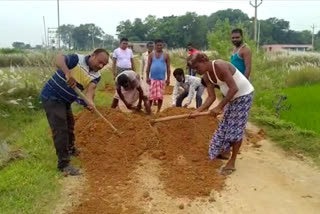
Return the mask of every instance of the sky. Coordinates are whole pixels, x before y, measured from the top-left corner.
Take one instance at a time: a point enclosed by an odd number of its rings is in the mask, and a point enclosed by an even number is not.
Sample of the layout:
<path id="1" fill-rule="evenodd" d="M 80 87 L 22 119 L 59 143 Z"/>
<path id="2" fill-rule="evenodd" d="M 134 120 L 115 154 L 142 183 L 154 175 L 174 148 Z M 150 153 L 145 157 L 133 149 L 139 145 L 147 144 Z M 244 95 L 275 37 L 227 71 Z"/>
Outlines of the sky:
<path id="1" fill-rule="evenodd" d="M 254 9 L 249 3 L 250 0 L 167 0 L 160 1 L 152 0 L 139 1 L 131 0 L 124 1 L 120 0 L 116 1 L 108 0 L 60 0 L 60 25 L 67 24 L 78 25 L 88 23 L 93 23 L 101 27 L 106 34 L 116 35 L 116 27 L 122 21 L 129 19 L 132 21 L 136 18 L 144 19 L 147 15 L 154 15 L 159 18 L 160 17 L 174 15 L 182 15 L 188 12 L 195 12 L 199 15 L 209 15 L 217 11 L 230 8 L 235 9 L 240 9 L 250 17 L 254 17 Z M 41 44 L 44 37 L 43 15 L 45 18 L 46 28 L 51 27 L 57 27 L 57 0 L 20 1 L 16 0 L 0 0 L 0 47 L 11 47 L 12 42 L 19 41 L 34 45 Z M 264 0 L 258 9 L 258 19 L 266 19 L 271 17 L 275 17 L 286 20 L 290 22 L 290 28 L 294 30 L 310 30 L 313 23 L 316 27 L 315 32 L 320 31 L 320 0 Z"/>

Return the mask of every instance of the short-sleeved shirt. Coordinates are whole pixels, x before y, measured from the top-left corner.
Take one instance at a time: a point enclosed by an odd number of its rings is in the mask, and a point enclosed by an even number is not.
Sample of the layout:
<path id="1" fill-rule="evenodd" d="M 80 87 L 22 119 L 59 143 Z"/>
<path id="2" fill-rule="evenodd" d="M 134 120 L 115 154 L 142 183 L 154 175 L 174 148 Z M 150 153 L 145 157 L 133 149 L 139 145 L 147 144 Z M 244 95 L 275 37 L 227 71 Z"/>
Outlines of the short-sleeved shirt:
<path id="1" fill-rule="evenodd" d="M 122 68 L 130 68 L 132 67 L 131 60 L 133 57 L 133 53 L 131 49 L 127 48 L 124 50 L 120 48 L 118 48 L 114 50 L 113 54 L 113 58 L 117 59 L 116 60 L 116 66 Z"/>
<path id="2" fill-rule="evenodd" d="M 199 51 L 195 49 L 191 50 L 193 51 L 189 51 L 189 55 L 193 55 L 194 53 L 198 53 Z"/>
<path id="3" fill-rule="evenodd" d="M 86 56 L 77 54 L 70 55 L 65 55 L 65 62 L 67 66 L 70 71 L 72 76 L 77 82 L 77 87 L 81 90 L 86 89 L 92 82 L 96 84 L 100 81 L 101 75 L 99 71 L 94 71 L 90 70 L 89 64 L 89 60 L 90 56 Z M 46 100 L 53 97 L 56 99 L 61 100 L 69 104 L 75 101 L 79 100 L 77 93 L 73 89 L 68 86 L 66 82 L 66 78 L 64 73 L 61 69 L 57 69 L 57 70 L 49 80 L 45 84 L 42 90 L 41 94 L 41 98 Z M 82 102 L 79 103 L 83 104 Z"/>
<path id="4" fill-rule="evenodd" d="M 173 90 L 172 100 L 173 104 L 176 104 L 176 99 L 177 101 L 179 87 L 181 87 L 185 90 L 188 90 L 187 104 L 189 105 L 191 102 L 198 87 L 203 87 L 201 83 L 201 79 L 198 77 L 191 76 L 189 75 L 185 75 L 185 81 L 183 82 L 178 82 L 177 80 Z"/>
<path id="5" fill-rule="evenodd" d="M 117 76 L 115 80 L 115 83 L 117 87 L 118 85 L 118 81 L 117 81 L 119 76 L 122 75 L 126 75 L 129 79 L 130 82 L 133 82 L 134 85 L 132 85 L 136 88 L 138 88 L 140 85 L 140 79 L 139 75 L 135 72 L 131 70 L 128 70 L 124 71 Z"/>

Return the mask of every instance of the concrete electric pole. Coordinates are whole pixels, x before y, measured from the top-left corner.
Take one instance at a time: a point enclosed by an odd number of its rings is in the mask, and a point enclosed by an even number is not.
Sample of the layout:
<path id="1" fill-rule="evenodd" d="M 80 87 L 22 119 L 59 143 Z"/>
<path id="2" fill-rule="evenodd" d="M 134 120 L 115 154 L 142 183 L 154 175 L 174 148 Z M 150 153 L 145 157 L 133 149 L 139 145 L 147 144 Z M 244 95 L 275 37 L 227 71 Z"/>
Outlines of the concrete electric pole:
<path id="1" fill-rule="evenodd" d="M 254 0 L 255 2 L 253 5 L 251 1 L 250 0 L 250 5 L 254 7 L 255 8 L 255 12 L 254 27 L 254 41 L 258 42 L 257 41 L 257 8 L 262 4 L 263 0 L 260 0 L 260 2 L 258 5 L 258 0 Z"/>

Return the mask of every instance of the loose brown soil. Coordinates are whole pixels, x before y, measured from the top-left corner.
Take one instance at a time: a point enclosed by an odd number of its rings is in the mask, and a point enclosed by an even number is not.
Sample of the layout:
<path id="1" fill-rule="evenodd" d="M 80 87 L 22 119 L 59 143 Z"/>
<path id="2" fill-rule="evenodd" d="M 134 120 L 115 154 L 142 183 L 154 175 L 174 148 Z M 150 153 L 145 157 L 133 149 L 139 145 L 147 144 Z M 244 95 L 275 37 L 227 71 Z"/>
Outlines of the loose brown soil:
<path id="1" fill-rule="evenodd" d="M 168 85 L 170 86 L 166 86 L 165 89 L 164 95 L 172 95 L 174 86 Z"/>
<path id="2" fill-rule="evenodd" d="M 159 178 L 163 182 L 165 191 L 172 197 L 186 197 L 191 199 L 197 196 L 208 196 L 211 190 L 220 191 L 223 187 L 225 178 L 219 174 L 218 169 L 223 163 L 219 161 L 210 162 L 207 157 L 208 143 L 218 123 L 214 118 L 205 116 L 195 119 L 184 119 L 159 123 L 151 126 L 148 117 L 142 114 L 133 114 L 123 113 L 116 110 L 98 109 L 123 133 L 119 136 L 113 134 L 107 124 L 89 112 L 82 112 L 76 119 L 77 146 L 82 150 L 80 157 L 89 185 L 79 206 L 75 207 L 73 213 L 141 213 L 141 209 L 131 202 L 135 191 L 133 183 L 135 181 L 134 170 L 138 168 L 142 153 L 147 153 L 156 159 L 160 160 L 162 171 Z M 161 113 L 159 117 L 188 113 L 192 110 L 180 108 L 170 108 Z"/>

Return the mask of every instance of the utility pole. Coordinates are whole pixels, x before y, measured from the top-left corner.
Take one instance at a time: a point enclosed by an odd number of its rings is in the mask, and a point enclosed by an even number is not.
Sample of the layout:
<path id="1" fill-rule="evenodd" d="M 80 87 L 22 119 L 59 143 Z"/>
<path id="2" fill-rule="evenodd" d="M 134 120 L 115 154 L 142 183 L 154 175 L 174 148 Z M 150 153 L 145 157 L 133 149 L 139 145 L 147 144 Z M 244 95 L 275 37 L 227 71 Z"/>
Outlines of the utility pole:
<path id="1" fill-rule="evenodd" d="M 316 25 L 315 27 L 314 23 L 311 27 L 312 29 L 312 50 L 314 50 L 314 33 Z"/>
<path id="2" fill-rule="evenodd" d="M 45 22 L 45 18 L 43 15 L 43 19 L 44 31 L 44 43 L 46 47 L 48 43 L 47 36 L 46 27 Z"/>
<path id="3" fill-rule="evenodd" d="M 258 42 L 257 41 L 257 8 L 262 4 L 263 0 L 260 0 L 260 1 L 259 5 L 257 1 L 259 0 L 254 0 L 255 2 L 255 4 L 251 4 L 253 3 L 250 1 L 250 5 L 255 8 L 255 12 L 254 27 L 254 41 Z"/>
<path id="4" fill-rule="evenodd" d="M 60 19 L 59 4 L 59 0 L 57 0 L 57 9 L 58 23 L 58 31 L 60 27 Z M 57 42 L 58 46 L 58 49 L 60 49 L 60 35 L 59 32 L 57 36 L 58 38 L 58 44 Z"/>
<path id="5" fill-rule="evenodd" d="M 261 22 L 259 19 L 258 24 L 258 32 L 257 45 L 257 52 L 259 52 L 260 38 L 260 32 Z"/>

